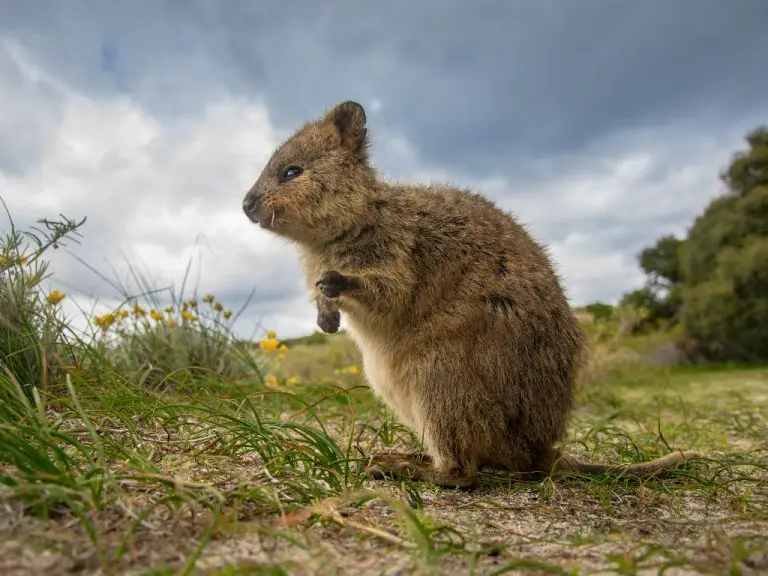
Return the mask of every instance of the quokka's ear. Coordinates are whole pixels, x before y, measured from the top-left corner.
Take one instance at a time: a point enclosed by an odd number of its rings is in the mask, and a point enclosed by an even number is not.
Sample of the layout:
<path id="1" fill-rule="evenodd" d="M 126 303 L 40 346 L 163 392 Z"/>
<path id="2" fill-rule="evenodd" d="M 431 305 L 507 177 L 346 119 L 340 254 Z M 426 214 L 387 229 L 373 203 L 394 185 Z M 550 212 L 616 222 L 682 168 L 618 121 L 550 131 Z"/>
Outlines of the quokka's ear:
<path id="1" fill-rule="evenodd" d="M 366 115 L 363 106 L 356 102 L 352 101 L 346 101 L 337 105 L 327 114 L 326 119 L 331 122 L 338 133 L 340 138 L 342 147 L 364 160 L 366 155 L 367 140 Z"/>

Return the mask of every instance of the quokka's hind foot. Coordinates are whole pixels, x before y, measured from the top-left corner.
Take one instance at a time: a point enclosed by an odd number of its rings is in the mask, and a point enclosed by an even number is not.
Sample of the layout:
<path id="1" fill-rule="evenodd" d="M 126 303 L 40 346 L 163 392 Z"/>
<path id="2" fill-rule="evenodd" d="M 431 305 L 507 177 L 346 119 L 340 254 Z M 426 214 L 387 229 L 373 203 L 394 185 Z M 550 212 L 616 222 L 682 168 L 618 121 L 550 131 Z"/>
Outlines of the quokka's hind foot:
<path id="1" fill-rule="evenodd" d="M 383 450 L 369 455 L 366 462 L 372 463 L 375 460 L 393 462 L 397 460 L 411 461 L 415 463 L 429 463 L 433 462 L 432 456 L 426 452 L 421 450 L 407 451 L 397 451 Z"/>
<path id="2" fill-rule="evenodd" d="M 476 476 L 465 473 L 456 467 L 450 468 L 440 468 L 436 467 L 432 457 L 424 453 L 415 452 L 411 453 L 378 453 L 370 456 L 367 472 L 373 479 L 386 479 L 409 480 L 419 482 L 428 482 L 446 488 L 473 488 L 476 483 Z"/>
<path id="3" fill-rule="evenodd" d="M 386 450 L 382 450 L 369 455 L 367 459 L 392 459 L 399 458 L 408 460 L 412 460 L 416 462 L 428 463 L 433 462 L 432 456 L 423 450 L 404 451 Z"/>
<path id="4" fill-rule="evenodd" d="M 425 463 L 429 463 L 433 462 L 433 457 L 426 452 L 419 450 L 412 451 L 403 453 L 406 457 L 415 461 Z"/>

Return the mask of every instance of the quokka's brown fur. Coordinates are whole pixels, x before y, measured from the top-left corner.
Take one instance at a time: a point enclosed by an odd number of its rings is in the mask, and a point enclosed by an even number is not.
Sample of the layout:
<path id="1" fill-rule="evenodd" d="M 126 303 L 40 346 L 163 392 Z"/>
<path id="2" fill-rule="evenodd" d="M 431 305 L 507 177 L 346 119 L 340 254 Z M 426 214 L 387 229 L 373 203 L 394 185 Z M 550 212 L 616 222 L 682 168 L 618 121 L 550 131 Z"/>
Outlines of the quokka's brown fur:
<path id="1" fill-rule="evenodd" d="M 317 305 L 319 326 L 326 332 L 336 332 L 343 312 L 346 327 L 363 354 L 365 375 L 376 394 L 423 440 L 426 455 L 380 454 L 371 458 L 387 475 L 406 475 L 445 486 L 473 486 L 479 469 L 486 466 L 534 476 L 569 470 L 594 473 L 616 470 L 641 477 L 673 466 L 696 453 L 674 453 L 650 462 L 621 467 L 584 463 L 560 455 L 555 446 L 563 437 L 574 402 L 574 386 L 584 358 L 585 338 L 544 247 L 535 241 L 517 220 L 477 193 L 448 186 L 391 184 L 379 180 L 370 162 L 365 110 L 359 104 L 347 100 L 316 120 L 305 124 L 275 152 L 242 203 L 247 216 L 262 227 L 293 242 L 300 252 L 308 286 Z"/>

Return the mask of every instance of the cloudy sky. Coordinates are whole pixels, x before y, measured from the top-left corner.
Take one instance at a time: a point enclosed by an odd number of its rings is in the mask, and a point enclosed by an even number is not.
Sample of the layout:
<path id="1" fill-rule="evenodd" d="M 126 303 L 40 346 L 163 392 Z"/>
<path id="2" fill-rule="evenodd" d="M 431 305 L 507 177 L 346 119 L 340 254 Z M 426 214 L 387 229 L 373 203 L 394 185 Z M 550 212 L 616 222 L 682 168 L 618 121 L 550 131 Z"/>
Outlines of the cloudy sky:
<path id="1" fill-rule="evenodd" d="M 126 284 L 127 261 L 140 268 L 157 287 L 180 283 L 187 263 L 194 257 L 200 292 L 211 292 L 235 308 L 255 289 L 253 302 L 239 325 L 249 335 L 258 323 L 287 337 L 312 331 L 315 317 L 299 275 L 298 259 L 292 249 L 251 224 L 241 213 L 241 200 L 275 146 L 303 122 L 341 100 L 355 99 L 367 107 L 374 160 L 383 175 L 399 179 L 438 180 L 475 187 L 518 215 L 538 238 L 550 244 L 573 304 L 615 299 L 642 282 L 634 254 L 662 234 L 682 231 L 721 186 L 717 176 L 750 129 L 768 121 L 768 33 L 768 3 L 763 0 L 653 0 L 614 3 L 608 0 L 421 1 L 301 0 L 160 1 L 156 0 L 27 2 L 0 0 L 0 194 L 21 226 L 60 213 L 73 218 L 87 217 L 82 243 L 55 252 L 54 284 L 69 293 L 68 308 L 114 305 L 118 292 L 77 259 Z"/>

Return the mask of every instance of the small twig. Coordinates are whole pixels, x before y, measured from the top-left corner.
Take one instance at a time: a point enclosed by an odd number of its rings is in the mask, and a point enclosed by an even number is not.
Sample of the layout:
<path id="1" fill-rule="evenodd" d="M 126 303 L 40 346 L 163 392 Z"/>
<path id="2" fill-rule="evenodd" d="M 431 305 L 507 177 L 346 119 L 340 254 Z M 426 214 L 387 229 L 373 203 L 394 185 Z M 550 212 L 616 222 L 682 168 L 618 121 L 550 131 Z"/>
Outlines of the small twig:
<path id="1" fill-rule="evenodd" d="M 95 427 L 91 429 L 87 427 L 80 427 L 76 428 L 69 428 L 61 429 L 65 432 L 69 434 L 87 434 L 92 432 L 101 433 L 108 432 L 120 434 L 127 433 L 129 430 L 125 428 Z"/>
<path id="2" fill-rule="evenodd" d="M 373 526 L 362 524 L 352 520 L 345 520 L 337 511 L 333 510 L 328 516 L 340 525 L 349 527 L 366 532 L 393 544 L 402 546 L 406 548 L 415 549 L 416 545 L 384 530 Z"/>
<path id="3" fill-rule="evenodd" d="M 279 522 L 282 525 L 293 525 L 304 522 L 314 514 L 329 519 L 342 526 L 351 528 L 368 533 L 387 542 L 410 549 L 417 548 L 416 544 L 409 542 L 398 536 L 380 528 L 348 519 L 344 518 L 334 505 L 330 502 L 337 499 L 329 499 L 312 506 L 302 509 L 287 516 L 283 516 Z"/>
<path id="4" fill-rule="evenodd" d="M 162 484 L 171 485 L 175 488 L 184 488 L 204 490 L 208 490 L 212 487 L 206 484 L 187 481 L 177 477 L 172 477 L 154 473 L 144 472 L 142 473 L 134 473 L 130 474 L 130 478 L 121 479 L 121 484 L 138 486 L 142 485 L 141 480 L 145 480 L 156 481 Z"/>
<path id="5" fill-rule="evenodd" d="M 522 511 L 527 509 L 523 506 L 506 506 L 495 504 L 495 503 L 485 499 L 475 499 L 460 505 L 455 508 L 462 509 L 477 505 L 484 504 L 489 508 L 500 510 L 511 511 Z"/>

